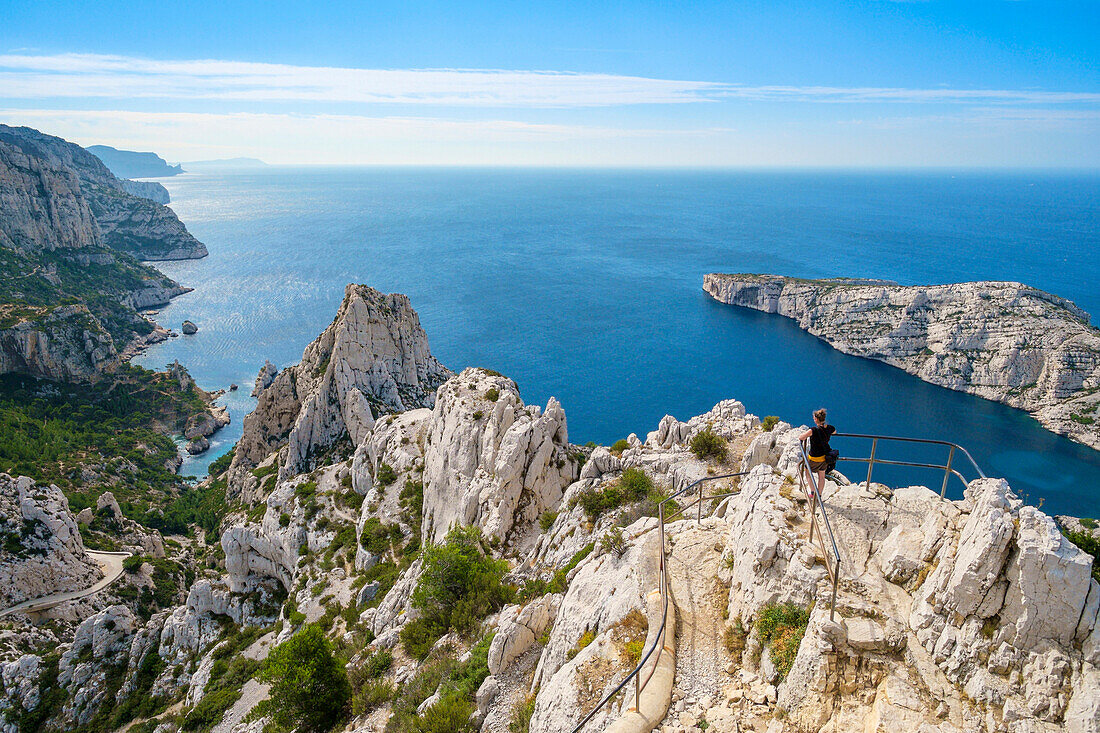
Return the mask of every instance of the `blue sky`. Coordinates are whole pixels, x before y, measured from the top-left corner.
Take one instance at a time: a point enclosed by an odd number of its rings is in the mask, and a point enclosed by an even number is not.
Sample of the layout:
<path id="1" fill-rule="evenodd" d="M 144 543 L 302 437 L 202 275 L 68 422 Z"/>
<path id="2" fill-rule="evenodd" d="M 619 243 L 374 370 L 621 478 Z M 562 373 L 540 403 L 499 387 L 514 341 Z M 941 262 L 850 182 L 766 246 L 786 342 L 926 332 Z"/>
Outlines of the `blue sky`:
<path id="1" fill-rule="evenodd" d="M 155 150 L 173 161 L 252 155 L 274 163 L 547 165 L 1100 167 L 1100 2 L 1017 1 L 621 3 L 448 3 L 330 2 L 315 10 L 302 3 L 61 3 L 0 0 L 0 121 L 31 125 L 82 143 Z"/>

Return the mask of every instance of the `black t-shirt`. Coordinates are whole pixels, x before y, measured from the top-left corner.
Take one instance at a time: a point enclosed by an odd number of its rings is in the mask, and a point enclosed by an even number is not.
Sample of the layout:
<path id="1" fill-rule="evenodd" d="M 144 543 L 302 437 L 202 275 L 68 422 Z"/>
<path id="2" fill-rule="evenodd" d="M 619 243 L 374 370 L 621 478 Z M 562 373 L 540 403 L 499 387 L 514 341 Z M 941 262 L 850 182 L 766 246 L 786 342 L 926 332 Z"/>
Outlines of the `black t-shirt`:
<path id="1" fill-rule="evenodd" d="M 811 430 L 809 456 L 819 458 L 825 457 L 830 449 L 829 441 L 830 436 L 836 432 L 836 428 L 828 424 L 822 427 L 814 425 Z"/>

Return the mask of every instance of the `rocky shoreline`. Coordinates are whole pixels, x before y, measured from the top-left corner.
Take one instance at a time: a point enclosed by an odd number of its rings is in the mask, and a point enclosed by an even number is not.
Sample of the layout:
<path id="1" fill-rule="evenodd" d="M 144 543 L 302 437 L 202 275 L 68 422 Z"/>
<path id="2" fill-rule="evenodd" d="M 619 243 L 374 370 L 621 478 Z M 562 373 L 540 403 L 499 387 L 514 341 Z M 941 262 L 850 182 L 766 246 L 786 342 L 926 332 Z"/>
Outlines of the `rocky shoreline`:
<path id="1" fill-rule="evenodd" d="M 903 286 L 887 281 L 851 279 L 811 280 L 764 275 L 710 273 L 704 277 L 703 290 L 719 302 L 782 315 L 796 321 L 800 327 L 843 352 L 888 363 L 928 382 L 1026 410 L 1048 429 L 1100 451 L 1100 331 L 1090 325 L 1089 315 L 1070 301 L 1026 285 L 1008 282 L 981 282 L 928 286 Z"/>

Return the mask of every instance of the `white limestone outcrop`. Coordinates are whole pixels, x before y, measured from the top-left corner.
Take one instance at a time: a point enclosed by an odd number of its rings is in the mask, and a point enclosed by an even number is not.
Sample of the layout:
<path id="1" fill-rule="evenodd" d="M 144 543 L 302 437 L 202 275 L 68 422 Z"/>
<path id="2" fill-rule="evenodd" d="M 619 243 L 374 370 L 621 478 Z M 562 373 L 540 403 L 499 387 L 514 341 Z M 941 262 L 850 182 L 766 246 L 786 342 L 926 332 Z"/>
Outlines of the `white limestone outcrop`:
<path id="1" fill-rule="evenodd" d="M 7 474 L 0 474 L 0 611 L 24 601 L 54 593 L 90 587 L 103 576 L 100 567 L 86 552 L 77 523 L 61 490 L 53 485 L 37 484 L 28 477 L 13 478 Z"/>
<path id="2" fill-rule="evenodd" d="M 260 462 L 285 440 L 287 447 L 279 472 L 282 477 L 292 476 L 305 468 L 314 454 L 330 447 L 346 435 L 354 447 L 363 441 L 378 415 L 434 404 L 435 389 L 452 374 L 430 354 L 427 337 L 406 295 L 385 294 L 364 285 L 347 285 L 343 302 L 332 324 L 305 349 L 301 363 L 282 370 L 260 394 L 257 408 L 247 417 L 231 470 L 231 484 L 239 490 L 246 479 L 246 470 Z"/>
<path id="3" fill-rule="evenodd" d="M 440 542 L 452 525 L 479 525 L 486 535 L 520 543 L 533 538 L 530 531 L 542 511 L 557 505 L 564 490 L 577 475 L 576 461 L 569 449 L 565 413 L 558 401 L 551 397 L 544 412 L 536 406 L 525 406 L 513 380 L 482 369 L 470 368 L 440 387 L 426 438 L 424 472 L 423 536 L 428 540 Z M 513 537 L 515 527 L 524 531 Z"/>

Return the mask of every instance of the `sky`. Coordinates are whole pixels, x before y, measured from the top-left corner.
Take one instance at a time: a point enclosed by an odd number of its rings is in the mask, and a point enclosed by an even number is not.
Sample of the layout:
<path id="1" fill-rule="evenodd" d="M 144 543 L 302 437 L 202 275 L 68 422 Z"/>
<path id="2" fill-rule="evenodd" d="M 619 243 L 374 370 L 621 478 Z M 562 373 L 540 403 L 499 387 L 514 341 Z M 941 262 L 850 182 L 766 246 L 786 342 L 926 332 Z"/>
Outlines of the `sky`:
<path id="1" fill-rule="evenodd" d="M 393 2 L 383 1 L 166 3 L 0 0 L 0 123 L 28 125 L 75 142 L 157 152 L 172 162 L 250 156 L 272 164 L 770 167 L 1002 167 L 1100 169 L 1100 1 L 996 0 L 681 2 Z"/>

